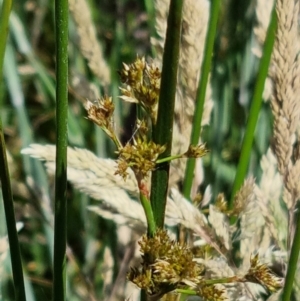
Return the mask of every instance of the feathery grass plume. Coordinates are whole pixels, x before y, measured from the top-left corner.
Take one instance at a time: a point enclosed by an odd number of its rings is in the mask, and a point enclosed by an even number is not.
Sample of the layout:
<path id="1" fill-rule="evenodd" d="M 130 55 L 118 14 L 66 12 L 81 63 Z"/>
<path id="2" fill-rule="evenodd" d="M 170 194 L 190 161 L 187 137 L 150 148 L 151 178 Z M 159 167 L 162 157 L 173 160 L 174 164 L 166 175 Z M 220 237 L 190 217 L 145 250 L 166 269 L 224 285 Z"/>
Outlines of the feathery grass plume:
<path id="1" fill-rule="evenodd" d="M 200 74 L 199 74 L 203 57 L 203 53 L 209 15 L 209 2 L 206 0 L 186 0 L 183 6 L 183 14 L 182 37 L 178 76 L 178 88 L 175 105 L 175 122 L 173 130 L 173 138 L 172 149 L 174 153 L 182 153 L 189 145 L 196 97 L 197 87 Z M 156 29 L 159 39 L 151 39 L 152 44 L 156 47 L 157 53 L 157 59 L 161 61 L 165 37 L 167 16 L 168 14 L 169 0 L 155 1 L 156 19 Z M 172 187 L 183 179 L 185 169 L 186 161 L 181 160 L 171 162 L 170 182 Z M 213 105 L 211 97 L 211 89 L 209 84 L 207 91 L 205 106 L 202 121 L 202 125 L 208 124 L 210 119 L 210 115 Z M 200 160 L 197 160 L 198 167 L 195 176 L 195 184 L 196 188 L 203 180 Z"/>
<path id="2" fill-rule="evenodd" d="M 240 296 L 235 300 L 242 300 L 242 296 L 251 295 L 242 284 L 236 283 L 231 288 L 232 282 L 245 282 L 254 280 L 245 278 L 249 270 L 244 268 L 240 271 L 232 266 L 230 256 L 232 231 L 229 227 L 226 214 L 218 211 L 218 207 L 211 205 L 208 218 L 194 205 L 184 198 L 174 187 L 171 191 L 171 197 L 167 199 L 166 214 L 166 225 L 172 226 L 180 224 L 194 232 L 208 248 L 200 258 L 195 258 L 187 247 L 182 248 L 176 243 L 172 242 L 167 258 L 163 256 L 147 266 L 153 271 L 148 275 L 145 268 L 141 270 L 132 270 L 129 278 L 140 287 L 147 288 L 149 294 L 155 299 L 167 292 L 183 285 L 192 287 L 204 297 L 207 292 L 215 293 L 215 300 L 219 300 L 217 295 L 222 292 L 216 287 L 211 291 L 203 291 L 207 283 L 201 283 L 202 273 L 190 274 L 194 269 L 188 270 L 184 264 L 179 269 L 175 262 L 169 263 L 169 256 L 174 255 L 173 250 L 177 254 L 176 258 L 183 258 L 183 262 L 187 263 L 187 258 L 193 259 L 189 263 L 196 269 L 195 261 L 206 266 L 206 280 L 209 281 L 213 275 L 220 277 L 230 277 L 225 282 L 225 286 L 228 297 L 233 296 Z M 111 160 L 98 158 L 87 150 L 68 148 L 68 174 L 70 182 L 76 187 L 102 203 L 88 208 L 106 218 L 113 219 L 117 224 L 130 226 L 140 234 L 145 232 L 147 225 L 144 212 L 140 203 L 136 201 L 138 197 L 138 186 L 132 173 L 130 173 L 126 183 L 115 174 L 116 163 Z M 50 145 L 43 146 L 39 145 L 32 145 L 21 152 L 45 161 L 49 173 L 54 175 L 55 157 L 55 147 Z M 242 198 L 245 203 L 253 202 L 252 189 L 254 181 L 251 179 L 246 181 L 236 198 Z M 251 240 L 248 235 L 254 234 L 247 228 L 250 224 L 245 222 L 241 234 L 242 241 L 248 239 L 257 245 L 259 242 Z M 247 206 L 238 206 L 245 211 L 240 213 L 241 218 L 246 215 L 252 216 L 253 210 Z M 147 246 L 144 236 L 144 255 Z M 244 276 L 235 276 L 237 271 Z M 247 253 L 250 257 L 249 252 L 244 251 L 243 256 Z M 159 235 L 166 236 L 158 230 Z M 168 240 L 160 238 L 163 243 Z M 217 252 L 212 252 L 213 247 Z M 235 202 L 242 202 L 242 199 Z M 253 223 L 253 218 L 249 221 Z"/>
<path id="3" fill-rule="evenodd" d="M 258 203 L 262 211 L 261 211 L 266 221 L 266 225 L 272 236 L 275 241 L 275 244 L 282 250 L 286 249 L 287 222 L 287 218 L 286 213 L 280 203 L 282 195 L 283 186 L 282 179 L 277 169 L 277 163 L 276 158 L 270 148 L 267 152 L 262 158 L 260 163 L 262 171 L 262 176 L 259 185 L 255 187 L 255 194 L 258 199 Z"/>
<path id="4" fill-rule="evenodd" d="M 234 208 L 235 214 L 238 214 L 240 227 L 237 233 L 237 237 L 240 241 L 239 255 L 242 261 L 241 267 L 243 271 L 247 266 L 248 260 L 253 253 L 265 254 L 266 250 L 270 247 L 271 241 L 271 236 L 269 228 L 267 227 L 265 216 L 263 213 L 263 204 L 260 204 L 260 198 L 256 195 L 255 190 L 256 186 L 253 178 L 251 177 L 246 179 L 243 185 L 236 195 Z M 272 258 L 267 258 L 271 261 L 272 261 Z"/>
<path id="5" fill-rule="evenodd" d="M 241 258 L 243 261 L 243 263 L 248 262 L 249 257 L 253 252 L 257 252 L 262 235 L 262 227 L 265 222 L 260 209 L 256 201 L 254 190 L 254 178 L 249 178 L 245 180 L 243 185 L 239 191 L 236 196 L 235 203 L 239 204 L 242 203 L 242 205 L 237 205 L 241 208 L 243 208 L 239 215 L 240 223 L 240 235 L 239 233 Z"/>
<path id="6" fill-rule="evenodd" d="M 257 23 L 253 30 L 257 40 L 260 45 L 261 46 L 262 46 L 265 40 L 267 31 L 269 24 L 272 8 L 274 4 L 274 0 L 257 0 L 255 10 Z"/>
<path id="7" fill-rule="evenodd" d="M 262 54 L 261 52 L 263 47 L 267 32 L 269 23 L 270 23 L 271 12 L 274 5 L 274 0 L 257 0 L 255 10 L 257 23 L 253 30 L 257 41 L 257 43 L 252 50 L 255 55 L 260 58 Z M 268 100 L 271 98 L 273 87 L 272 81 L 271 81 L 270 77 L 267 77 L 265 83 L 263 94 L 263 98 L 264 100 Z"/>
<path id="8" fill-rule="evenodd" d="M 295 133 L 299 125 L 300 111 L 300 105 L 298 100 L 300 89 L 300 79 L 299 42 L 298 20 L 299 12 L 299 4 L 293 0 L 278 0 L 276 3 L 276 8 L 278 19 L 278 23 L 273 58 L 273 70 L 271 75 L 274 83 L 274 94 L 271 101 L 271 106 L 274 117 L 274 139 L 275 141 L 274 148 L 278 163 L 278 169 L 283 177 L 284 183 L 284 195 L 283 197 L 288 209 L 293 210 L 296 201 L 300 196 L 299 182 L 300 178 L 300 166 L 299 162 L 300 158 L 295 141 Z"/>
<path id="9" fill-rule="evenodd" d="M 138 185 L 131 169 L 128 169 L 128 174 L 126 182 L 119 176 L 115 174 L 117 167 L 117 163 L 110 159 L 97 158 L 91 151 L 83 149 L 68 147 L 68 179 L 74 187 L 85 193 L 96 200 L 100 200 L 104 202 L 96 206 L 88 206 L 90 210 L 106 218 L 113 220 L 119 225 L 126 224 L 139 233 L 143 233 L 146 228 L 146 222 L 142 207 L 137 200 L 139 196 Z M 173 198 L 168 198 L 166 209 L 166 224 L 170 226 L 181 224 L 187 228 L 193 230 L 196 224 L 200 227 L 207 223 L 206 217 L 190 203 L 181 196 L 177 190 L 173 190 Z M 45 145 L 33 144 L 26 148 L 20 153 L 32 156 L 45 162 L 49 174 L 53 176 L 55 169 L 55 145 Z"/>
<path id="10" fill-rule="evenodd" d="M 77 27 L 77 31 L 79 38 L 79 46 L 83 56 L 87 59 L 89 67 L 94 74 L 99 78 L 101 85 L 108 86 L 110 82 L 110 70 L 103 56 L 102 48 L 100 44 L 97 39 L 96 29 L 92 22 L 91 12 L 86 1 L 82 0 L 69 0 L 69 8 Z"/>
<path id="11" fill-rule="evenodd" d="M 171 198 L 176 205 L 177 212 L 177 216 L 170 216 L 168 211 L 166 209 L 166 219 L 168 222 L 168 218 L 172 220 L 176 220 L 177 219 L 179 223 L 188 229 L 192 230 L 195 234 L 203 239 L 205 243 L 213 247 L 221 256 L 228 257 L 228 250 L 226 246 L 230 249 L 231 243 L 228 237 L 228 229 L 226 226 L 226 222 L 223 224 L 222 222 L 222 228 L 218 228 L 218 231 L 214 227 L 215 221 L 210 225 L 208 222 L 207 217 L 198 210 L 194 205 L 184 198 L 182 194 L 177 190 L 174 187 L 171 191 Z M 170 204 L 168 199 L 167 209 Z M 224 222 L 225 219 L 222 218 Z M 174 211 L 171 212 L 174 214 Z M 220 223 L 217 224 L 220 226 Z"/>
<path id="12" fill-rule="evenodd" d="M 215 231 L 217 237 L 221 242 L 221 243 L 226 249 L 228 251 L 232 249 L 230 225 L 228 218 L 224 213 L 220 212 L 216 206 L 210 204 L 209 209 L 209 215 L 208 219 L 210 223 Z"/>

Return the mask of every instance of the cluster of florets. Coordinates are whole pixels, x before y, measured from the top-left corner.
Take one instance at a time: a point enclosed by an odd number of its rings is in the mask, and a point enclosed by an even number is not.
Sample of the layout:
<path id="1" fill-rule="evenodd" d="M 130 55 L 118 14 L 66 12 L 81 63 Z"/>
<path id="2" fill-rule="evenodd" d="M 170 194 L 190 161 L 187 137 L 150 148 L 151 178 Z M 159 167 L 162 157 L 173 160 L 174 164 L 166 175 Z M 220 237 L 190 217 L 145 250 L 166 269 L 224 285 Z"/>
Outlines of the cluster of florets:
<path id="1" fill-rule="evenodd" d="M 121 80 L 125 87 L 120 89 L 122 94 L 121 98 L 126 101 L 140 104 L 144 108 L 151 118 L 155 124 L 157 112 L 157 105 L 159 96 L 160 88 L 161 71 L 153 64 L 149 65 L 144 58 L 138 58 L 133 64 L 129 65 L 123 64 L 123 69 L 119 72 Z"/>
<path id="2" fill-rule="evenodd" d="M 96 101 L 92 102 L 90 101 L 86 101 L 85 106 L 86 109 L 88 114 L 87 118 L 96 124 L 100 127 L 112 138 L 114 137 L 113 120 L 113 115 L 115 107 L 112 101 L 112 97 L 108 97 L 106 96 L 102 98 L 101 98 Z"/>
<path id="3" fill-rule="evenodd" d="M 144 235 L 139 243 L 143 260 L 141 269 L 132 269 L 128 275 L 128 279 L 141 288 L 146 290 L 149 296 L 161 296 L 166 293 L 180 287 L 197 287 L 201 284 L 204 267 L 193 260 L 194 257 L 191 251 L 186 245 L 182 245 L 177 242 L 171 240 L 165 230 L 158 230 L 154 237 L 148 237 Z"/>
<path id="4" fill-rule="evenodd" d="M 133 139 L 133 143 L 128 143 L 122 148 L 117 152 L 119 156 L 117 161 L 118 167 L 116 173 L 121 175 L 125 180 L 128 174 L 126 170 L 130 167 L 133 171 L 138 179 L 142 179 L 146 177 L 150 171 L 154 170 L 158 156 L 166 150 L 165 146 L 161 146 L 158 144 L 156 144 L 152 141 L 147 141 L 147 136 L 144 136 Z"/>
<path id="5" fill-rule="evenodd" d="M 247 281 L 257 283 L 265 287 L 268 291 L 272 292 L 276 292 L 277 291 L 281 288 L 283 283 L 282 279 L 278 277 L 274 274 L 266 264 L 261 264 L 259 261 L 258 254 L 255 255 L 255 256 L 251 258 L 250 263 L 250 268 L 245 276 L 245 281 Z"/>

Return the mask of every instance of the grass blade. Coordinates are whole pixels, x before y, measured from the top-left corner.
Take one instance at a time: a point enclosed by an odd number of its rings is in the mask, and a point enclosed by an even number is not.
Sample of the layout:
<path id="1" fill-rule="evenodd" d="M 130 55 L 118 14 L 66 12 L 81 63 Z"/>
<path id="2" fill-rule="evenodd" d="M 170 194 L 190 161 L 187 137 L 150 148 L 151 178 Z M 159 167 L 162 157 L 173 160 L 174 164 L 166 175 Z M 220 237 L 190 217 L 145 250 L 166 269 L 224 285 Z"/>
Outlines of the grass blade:
<path id="1" fill-rule="evenodd" d="M 56 161 L 55 184 L 55 215 L 54 238 L 54 271 L 53 294 L 53 301 L 66 300 L 66 246 L 67 224 L 67 202 L 66 198 L 67 180 L 67 127 L 68 105 L 68 1 L 64 0 L 55 0 L 55 7 L 56 44 L 56 132 Z"/>
<path id="2" fill-rule="evenodd" d="M 261 106 L 262 100 L 262 95 L 264 87 L 265 80 L 267 76 L 272 52 L 275 39 L 275 36 L 277 20 L 275 8 L 273 10 L 264 46 L 262 58 L 261 58 L 256 82 L 254 90 L 253 99 L 250 110 L 245 134 L 243 140 L 239 162 L 233 186 L 231 193 L 231 198 L 229 204 L 229 208 L 232 209 L 234 197 L 236 193 L 241 186 L 245 178 L 250 158 L 253 139 L 256 126 Z"/>
<path id="3" fill-rule="evenodd" d="M 161 145 L 166 145 L 166 151 L 161 155 L 167 157 L 171 154 L 172 132 L 173 124 L 174 108 L 175 96 L 176 92 L 177 74 L 179 56 L 181 25 L 183 0 L 171 0 L 169 13 L 165 46 L 164 51 L 162 73 L 157 122 L 153 132 L 153 141 Z M 154 171 L 152 175 L 151 192 L 151 203 L 155 220 L 157 227 L 163 228 L 164 223 L 164 217 L 167 193 L 169 172 L 169 163 L 163 163 L 158 170 Z"/>
<path id="4" fill-rule="evenodd" d="M 25 301 L 26 299 L 22 265 L 16 224 L 11 186 L 6 153 L 6 149 L 4 137 L 4 132 L 1 117 L 0 119 L 0 175 L 3 198 L 4 206 L 10 250 L 14 284 L 15 295 L 16 301 Z M 2 80 L 4 57 L 8 32 L 9 17 L 12 5 L 12 1 L 8 0 L 4 0 L 2 6 L 0 21 L 0 83 Z"/>
<path id="5" fill-rule="evenodd" d="M 208 29 L 204 54 L 204 58 L 201 69 L 201 74 L 200 81 L 197 92 L 197 98 L 191 136 L 191 144 L 194 145 L 198 144 L 200 135 L 201 128 L 201 124 L 204 106 L 206 91 L 207 84 L 211 66 L 211 61 L 213 50 L 219 13 L 221 0 L 211 0 L 210 19 Z M 184 196 L 188 199 L 190 198 L 190 193 L 193 181 L 195 164 L 195 159 L 191 158 L 192 159 L 188 159 L 184 180 L 183 188 L 183 192 Z"/>

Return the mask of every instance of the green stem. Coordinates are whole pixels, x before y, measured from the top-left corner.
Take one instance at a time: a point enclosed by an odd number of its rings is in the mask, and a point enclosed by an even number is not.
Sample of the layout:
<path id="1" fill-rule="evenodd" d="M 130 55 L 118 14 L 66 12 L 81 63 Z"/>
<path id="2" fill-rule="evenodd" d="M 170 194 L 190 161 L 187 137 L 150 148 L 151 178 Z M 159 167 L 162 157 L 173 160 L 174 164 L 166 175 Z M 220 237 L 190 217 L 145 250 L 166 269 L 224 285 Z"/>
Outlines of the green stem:
<path id="1" fill-rule="evenodd" d="M 156 226 L 152 209 L 150 201 L 141 191 L 140 194 L 140 200 L 144 210 L 146 216 L 148 231 L 148 235 L 149 237 L 153 237 L 156 231 Z"/>
<path id="2" fill-rule="evenodd" d="M 13 198 L 12 193 L 6 153 L 6 147 L 4 138 L 4 134 L 1 116 L 0 114 L 0 176 L 6 221 L 7 227 L 8 238 L 11 256 L 12 271 L 13 275 L 15 298 L 16 301 L 26 301 L 26 295 L 23 274 L 22 264 L 17 230 L 16 227 L 16 222 L 14 212 Z M 4 0 L 2 6 L 0 17 L 0 81 L 2 83 L 4 58 L 9 27 L 9 17 L 12 6 L 12 0 Z"/>
<path id="3" fill-rule="evenodd" d="M 174 155 L 160 159 L 157 160 L 156 163 L 159 164 L 172 161 L 173 160 L 183 158 L 184 154 L 180 154 L 178 155 Z"/>
<path id="4" fill-rule="evenodd" d="M 285 280 L 284 289 L 283 287 L 282 301 L 289 301 L 293 287 L 293 283 L 298 264 L 298 260 L 300 248 L 300 224 L 299 203 L 298 205 L 296 227 L 292 246 L 286 275 Z"/>
<path id="5" fill-rule="evenodd" d="M 271 19 L 268 29 L 266 38 L 263 50 L 263 54 L 260 62 L 259 69 L 255 86 L 254 91 L 253 99 L 250 110 L 245 134 L 243 140 L 240 158 L 231 194 L 231 198 L 229 202 L 229 209 L 233 209 L 234 198 L 236 193 L 240 188 L 245 178 L 250 158 L 252 145 L 255 131 L 256 124 L 258 119 L 262 101 L 262 95 L 264 87 L 265 80 L 268 74 L 269 65 L 275 39 L 275 34 L 277 25 L 277 21 L 276 12 L 274 7 L 272 12 Z"/>
<path id="6" fill-rule="evenodd" d="M 53 291 L 53 300 L 58 301 L 66 300 L 66 245 L 67 223 L 67 202 L 66 198 L 67 178 L 67 133 L 68 99 L 68 11 L 68 0 L 55 0 L 55 7 L 56 44 L 56 124 L 56 162 L 55 185 L 55 215 L 54 238 L 54 268 Z"/>
<path id="7" fill-rule="evenodd" d="M 175 96 L 176 92 L 177 74 L 179 55 L 180 43 L 181 25 L 183 0 L 171 0 L 167 26 L 166 40 L 164 49 L 161 85 L 158 108 L 158 112 L 157 123 L 154 127 L 153 132 L 153 141 L 158 144 L 162 145 L 166 145 L 166 151 L 159 157 L 169 157 L 171 153 L 172 136 Z M 163 229 L 168 184 L 169 172 L 169 163 L 163 163 L 157 170 L 152 173 L 151 192 L 151 205 L 153 210 L 156 226 Z"/>
<path id="8" fill-rule="evenodd" d="M 196 99 L 195 114 L 194 114 L 192 130 L 190 144 L 195 145 L 199 144 L 199 140 L 201 129 L 201 125 L 206 93 L 206 89 L 208 81 L 211 64 L 213 49 L 219 13 L 221 0 L 211 0 L 210 3 L 210 20 L 209 22 L 204 53 L 204 59 L 202 64 L 201 71 L 200 81 L 198 87 Z M 183 193 L 186 199 L 190 199 L 190 194 L 192 186 L 194 176 L 194 172 L 196 159 L 192 158 L 188 159 L 183 186 Z"/>
<path id="9" fill-rule="evenodd" d="M 4 0 L 2 6 L 0 17 L 0 82 L 2 82 L 3 73 L 2 72 L 3 68 L 4 58 L 6 46 L 6 42 L 8 34 L 9 28 L 9 16 L 11 11 L 12 5 L 12 0 Z"/>
<path id="10" fill-rule="evenodd" d="M 7 226 L 8 237 L 11 256 L 11 260 L 13 276 L 15 296 L 15 300 L 20 301 L 26 301 L 26 297 L 25 290 L 22 266 L 18 236 L 16 226 L 16 222 L 14 213 L 14 209 L 12 193 L 7 160 L 6 153 L 6 149 L 2 124 L 2 121 L 0 117 L 0 178 L 1 182 L 5 213 Z"/>

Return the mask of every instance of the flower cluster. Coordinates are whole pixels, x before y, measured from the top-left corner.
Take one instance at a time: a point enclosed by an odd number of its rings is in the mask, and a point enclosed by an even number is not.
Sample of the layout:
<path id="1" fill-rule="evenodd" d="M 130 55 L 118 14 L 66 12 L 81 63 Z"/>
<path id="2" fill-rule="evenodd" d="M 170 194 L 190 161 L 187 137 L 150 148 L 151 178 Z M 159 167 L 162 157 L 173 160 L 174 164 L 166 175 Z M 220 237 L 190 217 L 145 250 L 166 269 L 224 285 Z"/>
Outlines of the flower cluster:
<path id="1" fill-rule="evenodd" d="M 225 300 L 224 294 L 224 290 L 217 287 L 217 285 L 201 285 L 197 290 L 197 294 L 202 297 L 203 300 L 208 300 L 221 301 Z"/>
<path id="2" fill-rule="evenodd" d="M 251 258 L 250 263 L 250 268 L 248 272 L 244 277 L 246 281 L 257 283 L 263 286 L 269 291 L 273 293 L 279 290 L 282 286 L 282 279 L 273 274 L 270 269 L 266 264 L 260 264 L 258 258 L 258 254 L 255 255 L 255 256 Z"/>
<path id="3" fill-rule="evenodd" d="M 108 97 L 106 96 L 102 98 L 101 98 L 94 102 L 89 101 L 86 101 L 85 105 L 85 109 L 86 109 L 88 114 L 87 118 L 102 128 L 110 138 L 115 139 L 114 131 L 113 126 L 113 115 L 115 107 L 112 101 L 112 97 Z"/>
<path id="4" fill-rule="evenodd" d="M 197 145 L 190 145 L 187 151 L 184 153 L 184 157 L 193 158 L 200 158 L 204 156 L 208 153 L 208 151 L 205 145 L 206 144 L 201 144 Z"/>
<path id="5" fill-rule="evenodd" d="M 122 95 L 120 98 L 126 101 L 140 104 L 144 108 L 151 118 L 153 123 L 155 124 L 157 112 L 157 106 L 159 95 L 160 87 L 161 71 L 157 67 L 153 65 L 149 65 L 145 60 L 145 58 L 138 58 L 134 63 L 129 65 L 123 64 L 123 69 L 119 73 L 121 78 L 122 84 L 123 82 L 126 88 L 120 88 Z"/>
<path id="6" fill-rule="evenodd" d="M 134 172 L 138 180 L 147 177 L 148 173 L 154 169 L 156 165 L 156 161 L 159 155 L 165 151 L 165 146 L 161 146 L 158 144 L 156 144 L 152 141 L 147 141 L 146 135 L 133 140 L 133 144 L 127 143 L 124 147 L 117 151 L 119 157 L 117 162 L 118 166 L 116 173 L 121 175 L 125 180 L 128 174 L 127 169 L 129 166 Z"/>
<path id="7" fill-rule="evenodd" d="M 204 271 L 204 267 L 193 260 L 194 257 L 190 249 L 186 245 L 181 245 L 177 242 L 171 240 L 165 230 L 158 230 L 154 237 L 147 237 L 145 234 L 140 242 L 139 241 L 143 260 L 141 270 L 133 269 L 128 273 L 128 278 L 139 287 L 146 290 L 149 296 L 153 297 L 156 296 L 157 298 L 177 288 L 186 287 L 191 287 L 196 288 L 202 281 L 202 275 Z"/>

